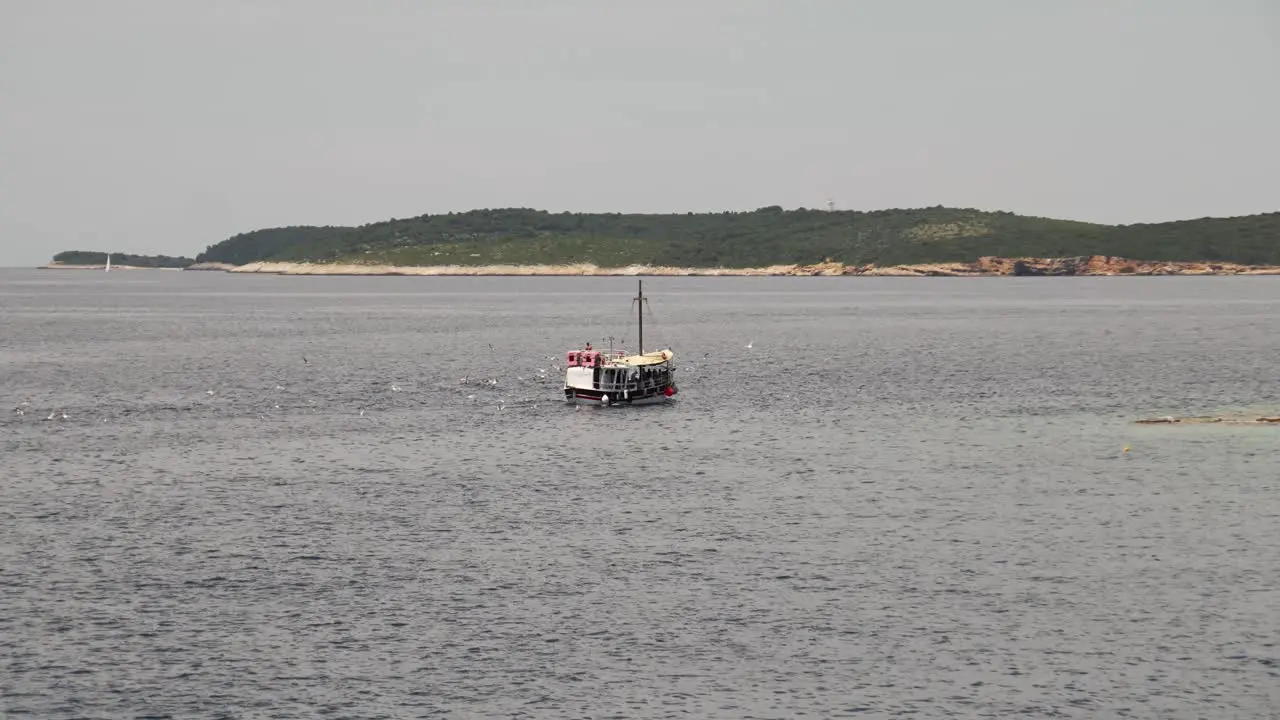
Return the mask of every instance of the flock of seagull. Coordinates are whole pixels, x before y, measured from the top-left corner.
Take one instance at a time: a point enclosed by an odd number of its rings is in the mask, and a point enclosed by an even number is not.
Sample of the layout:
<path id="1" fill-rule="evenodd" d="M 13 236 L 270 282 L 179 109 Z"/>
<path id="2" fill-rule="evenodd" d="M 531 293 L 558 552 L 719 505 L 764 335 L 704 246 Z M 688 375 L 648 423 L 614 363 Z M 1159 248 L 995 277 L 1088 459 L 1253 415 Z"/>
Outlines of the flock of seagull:
<path id="1" fill-rule="evenodd" d="M 557 364 L 555 356 L 545 356 L 546 360 L 551 361 L 549 366 L 536 368 L 531 377 L 517 376 L 515 380 L 521 383 L 528 381 L 544 382 L 552 377 L 551 373 L 559 373 L 563 368 Z M 457 382 L 461 385 L 489 389 L 496 388 L 500 381 L 495 377 L 477 380 L 464 376 Z M 54 410 L 41 420 L 45 421 L 66 420 L 71 419 L 65 411 Z M 23 400 L 13 411 L 18 416 L 24 416 L 33 410 L 30 401 Z M 505 410 L 507 402 L 505 398 L 498 398 L 496 405 L 499 411 Z M 403 392 L 399 384 L 392 382 L 389 390 L 394 393 Z M 477 402 L 477 393 L 466 394 L 467 401 Z M 213 396 L 217 394 L 214 389 L 205 390 L 205 396 Z M 277 391 L 285 391 L 284 387 L 278 384 L 273 388 Z M 360 408 L 358 417 L 365 417 L 366 411 Z M 753 349 L 754 338 L 744 348 Z M 273 403 L 273 409 L 281 409 L 280 402 Z M 702 360 L 709 360 L 709 354 L 704 352 Z M 302 361 L 308 365 L 310 360 L 303 355 Z M 694 370 L 693 366 L 688 366 L 685 371 Z M 265 419 L 265 415 L 260 414 L 259 419 Z M 489 349 L 494 350 L 491 344 Z M 313 399 L 312 406 L 316 405 Z"/>
<path id="2" fill-rule="evenodd" d="M 495 377 L 472 382 L 468 377 L 464 377 L 459 380 L 459 384 L 488 388 L 496 388 L 500 381 Z M 25 416 L 34 409 L 30 401 L 24 399 L 14 410 L 15 416 Z M 44 421 L 67 420 L 71 418 L 65 411 L 53 410 L 48 416 L 43 418 Z M 546 380 L 549 372 L 548 368 L 536 368 L 536 380 Z M 394 393 L 404 392 L 402 388 L 398 383 L 392 382 L 389 387 L 390 391 Z M 505 410 L 506 402 L 505 398 L 500 398 L 497 403 L 498 410 Z M 204 390 L 204 395 L 211 397 L 217 394 L 214 389 Z M 277 392 L 285 390 L 284 386 L 276 384 L 274 388 Z M 477 395 L 473 393 L 466 396 L 468 400 L 475 401 Z M 359 409 L 358 417 L 365 417 L 366 409 Z M 278 410 L 282 407 L 279 402 L 275 402 L 272 409 Z M 525 377 L 519 376 L 515 379 L 520 382 L 526 381 Z M 559 368 L 553 364 L 549 371 L 555 371 Z M 265 415 L 259 414 L 259 419 L 266 419 Z M 312 405 L 316 404 L 313 399 Z M 304 362 L 308 362 L 304 357 Z"/>
<path id="3" fill-rule="evenodd" d="M 14 410 L 15 414 L 19 416 L 25 416 L 31 405 L 29 401 L 22 401 Z M 47 417 L 43 418 L 44 421 L 52 421 L 56 419 L 69 419 L 69 417 L 66 413 L 55 410 L 50 413 Z"/>

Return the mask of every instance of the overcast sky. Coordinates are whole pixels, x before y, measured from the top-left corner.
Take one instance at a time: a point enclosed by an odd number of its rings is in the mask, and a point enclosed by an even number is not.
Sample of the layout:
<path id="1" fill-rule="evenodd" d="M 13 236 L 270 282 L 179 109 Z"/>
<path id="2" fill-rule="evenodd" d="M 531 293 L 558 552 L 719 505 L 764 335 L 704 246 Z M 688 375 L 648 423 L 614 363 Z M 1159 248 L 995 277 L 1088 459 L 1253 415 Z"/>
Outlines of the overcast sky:
<path id="1" fill-rule="evenodd" d="M 1114 223 L 1144 222 L 1280 210 L 1280 1 L 1264 0 L 257 0 L 0 0 L 0 265 L 38 265 L 63 248 L 191 255 L 238 231 L 290 224 L 355 224 L 428 213 L 519 205 L 556 211 L 714 211 L 771 205 L 868 209 L 949 205 Z"/>

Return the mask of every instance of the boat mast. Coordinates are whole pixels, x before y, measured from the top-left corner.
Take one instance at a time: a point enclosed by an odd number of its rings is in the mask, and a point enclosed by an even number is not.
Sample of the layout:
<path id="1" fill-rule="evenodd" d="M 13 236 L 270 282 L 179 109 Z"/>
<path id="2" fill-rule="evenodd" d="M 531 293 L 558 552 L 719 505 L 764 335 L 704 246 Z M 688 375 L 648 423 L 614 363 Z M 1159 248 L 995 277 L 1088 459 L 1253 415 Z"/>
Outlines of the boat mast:
<path id="1" fill-rule="evenodd" d="M 643 305 L 644 301 L 643 296 L 642 280 L 638 280 L 638 293 L 637 300 L 639 336 L 638 341 L 638 354 L 643 356 Z"/>

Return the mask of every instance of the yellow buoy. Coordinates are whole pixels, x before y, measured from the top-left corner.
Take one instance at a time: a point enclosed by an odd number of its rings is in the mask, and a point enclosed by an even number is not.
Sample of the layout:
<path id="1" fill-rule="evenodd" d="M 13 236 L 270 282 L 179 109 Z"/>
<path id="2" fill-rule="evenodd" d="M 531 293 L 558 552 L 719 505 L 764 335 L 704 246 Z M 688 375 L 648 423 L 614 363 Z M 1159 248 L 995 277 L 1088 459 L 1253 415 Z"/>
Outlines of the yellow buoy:
<path id="1" fill-rule="evenodd" d="M 1126 453 L 1130 452 L 1130 448 L 1129 446 L 1125 446 L 1122 451 Z"/>

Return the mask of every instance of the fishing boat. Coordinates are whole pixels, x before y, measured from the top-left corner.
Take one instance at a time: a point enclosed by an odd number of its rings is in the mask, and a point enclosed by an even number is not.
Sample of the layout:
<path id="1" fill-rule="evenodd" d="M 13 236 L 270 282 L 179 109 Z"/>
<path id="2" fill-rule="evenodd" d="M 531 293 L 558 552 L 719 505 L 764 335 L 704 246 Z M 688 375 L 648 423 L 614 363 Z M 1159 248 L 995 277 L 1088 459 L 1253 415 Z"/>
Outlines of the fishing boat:
<path id="1" fill-rule="evenodd" d="M 638 334 L 637 353 L 631 354 L 617 350 L 595 350 L 589 346 L 585 349 L 566 352 L 565 401 L 572 404 L 613 405 L 638 405 L 664 403 L 673 399 L 676 394 L 674 355 L 670 349 L 644 352 L 644 311 L 646 300 L 643 294 L 643 281 L 639 280 L 638 295 L 633 299 L 638 315 Z"/>

